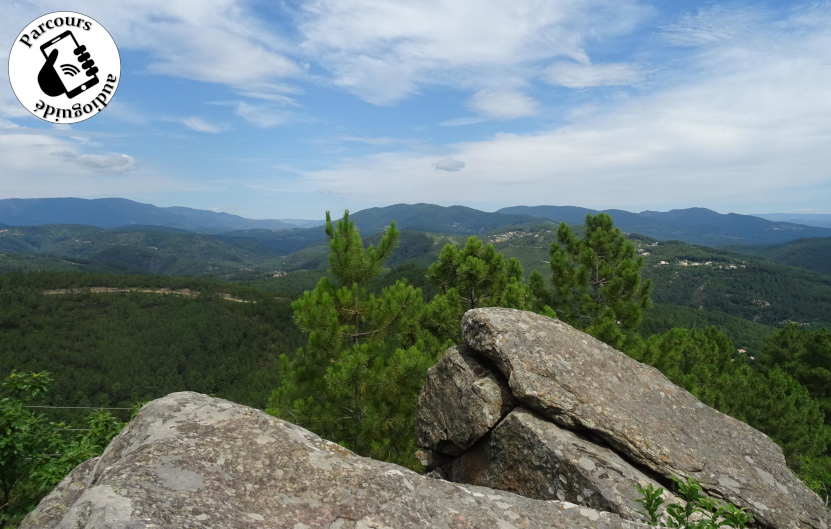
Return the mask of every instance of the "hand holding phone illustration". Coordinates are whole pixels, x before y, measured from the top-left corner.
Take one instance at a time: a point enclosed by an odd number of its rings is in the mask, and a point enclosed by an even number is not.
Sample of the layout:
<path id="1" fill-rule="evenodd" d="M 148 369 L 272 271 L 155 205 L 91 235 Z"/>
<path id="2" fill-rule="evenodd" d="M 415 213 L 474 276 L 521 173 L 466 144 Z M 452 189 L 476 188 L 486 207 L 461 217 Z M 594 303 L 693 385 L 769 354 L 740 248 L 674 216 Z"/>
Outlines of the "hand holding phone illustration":
<path id="1" fill-rule="evenodd" d="M 38 75 L 38 84 L 45 94 L 55 97 L 65 93 L 71 99 L 99 82 L 97 75 L 98 70 L 85 46 L 79 45 L 71 31 L 66 31 L 57 37 L 47 42 L 41 46 L 41 50 L 46 60 Z M 73 63 L 80 62 L 80 68 Z"/>

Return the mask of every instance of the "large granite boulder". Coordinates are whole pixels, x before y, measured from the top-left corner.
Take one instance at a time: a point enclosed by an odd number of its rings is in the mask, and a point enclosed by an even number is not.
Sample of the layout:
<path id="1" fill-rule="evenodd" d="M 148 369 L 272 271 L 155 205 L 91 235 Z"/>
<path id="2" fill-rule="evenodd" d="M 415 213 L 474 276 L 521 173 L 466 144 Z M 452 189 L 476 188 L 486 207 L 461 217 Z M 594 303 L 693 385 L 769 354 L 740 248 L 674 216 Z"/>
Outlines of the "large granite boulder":
<path id="1" fill-rule="evenodd" d="M 674 385 L 656 369 L 641 363 L 560 321 L 536 314 L 511 309 L 491 308 L 467 311 L 462 322 L 463 337 L 469 346 L 495 363 L 507 378 L 514 398 L 566 428 L 585 430 L 599 436 L 621 454 L 663 477 L 696 478 L 710 495 L 723 498 L 754 513 L 757 524 L 779 529 L 804 527 L 827 529 L 831 523 L 831 515 L 817 495 L 809 490 L 787 468 L 781 449 L 764 434 L 703 404 L 690 393 Z"/>
<path id="2" fill-rule="evenodd" d="M 647 487 L 650 483 L 657 489 L 662 485 L 634 467 L 609 448 L 601 445 L 596 440 L 584 438 L 577 433 L 562 429 L 549 420 L 522 408 L 516 408 L 475 446 L 453 461 L 448 472 L 451 481 L 491 487 L 538 499 L 558 499 L 617 514 L 628 520 L 643 521 L 643 508 L 636 502 L 641 496 L 635 486 Z M 666 502 L 681 503 L 679 499 L 665 491 L 664 498 Z"/>
<path id="3" fill-rule="evenodd" d="M 482 365 L 483 359 L 477 360 L 465 345 L 449 348 L 440 361 L 428 370 L 425 384 L 419 396 L 416 435 L 419 446 L 454 456 L 458 456 L 489 431 L 513 406 L 513 400 L 505 378 L 502 374 Z"/>
<path id="4" fill-rule="evenodd" d="M 237 528 L 304 529 L 471 529 L 567 529 L 632 529 L 645 527 L 614 515 L 566 502 L 534 500 L 501 491 L 428 478 L 399 466 L 363 458 L 304 429 L 250 408 L 196 393 L 181 392 L 153 401 L 111 442 L 100 459 L 84 464 L 47 498 L 24 521 L 20 529 L 116 529 L 182 528 L 197 529 Z M 84 485 L 71 488 L 82 479 Z"/>

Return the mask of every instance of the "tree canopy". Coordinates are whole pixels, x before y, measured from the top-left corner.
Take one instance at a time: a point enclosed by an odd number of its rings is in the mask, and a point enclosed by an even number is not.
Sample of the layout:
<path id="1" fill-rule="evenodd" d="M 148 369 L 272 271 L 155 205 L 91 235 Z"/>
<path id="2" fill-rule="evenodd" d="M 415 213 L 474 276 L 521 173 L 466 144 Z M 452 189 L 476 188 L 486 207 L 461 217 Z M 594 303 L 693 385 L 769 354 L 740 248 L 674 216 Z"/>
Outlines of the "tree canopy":
<path id="1" fill-rule="evenodd" d="M 306 427 L 361 454 L 416 467 L 414 433 L 416 402 L 427 368 L 437 361 L 444 349 L 437 338 L 424 328 L 424 320 L 427 314 L 421 290 L 400 279 L 377 294 L 367 292 L 367 285 L 381 273 L 384 264 L 395 248 L 399 234 L 393 222 L 377 245 L 363 246 L 360 235 L 346 211 L 342 219 L 333 224 L 330 213 L 326 212 L 326 233 L 329 238 L 329 263 L 334 282 L 324 276 L 314 289 L 293 303 L 296 324 L 308 337 L 307 345 L 290 358 L 286 354 L 281 357 L 283 378 L 281 384 L 272 394 L 267 412 Z"/>
<path id="2" fill-rule="evenodd" d="M 552 243 L 550 250 L 553 291 L 552 296 L 552 307 L 561 318 L 570 324 L 617 348 L 621 348 L 641 322 L 645 311 L 651 306 L 650 293 L 652 286 L 651 280 L 642 281 L 643 258 L 636 255 L 635 247 L 613 223 L 612 217 L 604 213 L 586 215 L 584 239 L 578 238 L 566 223 L 561 223 L 558 230 L 558 243 Z"/>

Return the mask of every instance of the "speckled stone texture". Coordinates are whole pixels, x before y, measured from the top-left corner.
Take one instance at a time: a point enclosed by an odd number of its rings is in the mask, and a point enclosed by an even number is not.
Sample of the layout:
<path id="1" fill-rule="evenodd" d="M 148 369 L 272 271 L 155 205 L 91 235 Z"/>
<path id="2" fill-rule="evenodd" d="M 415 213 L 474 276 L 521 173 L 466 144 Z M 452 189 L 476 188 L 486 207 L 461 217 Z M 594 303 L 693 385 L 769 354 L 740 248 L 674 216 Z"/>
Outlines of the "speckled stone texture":
<path id="1" fill-rule="evenodd" d="M 641 497 L 635 486 L 646 487 L 650 484 L 659 489 L 660 484 L 632 466 L 612 450 L 599 444 L 594 440 L 584 439 L 577 433 L 562 429 L 549 420 L 522 408 L 516 408 L 486 436 L 472 448 L 454 460 L 449 472 L 451 481 L 484 486 L 512 492 L 535 499 L 558 499 L 617 514 L 626 519 L 642 522 L 643 508 L 635 501 Z M 665 492 L 664 497 L 667 502 L 682 503 L 675 495 Z"/>
<path id="2" fill-rule="evenodd" d="M 40 502 L 36 510 L 31 513 L 20 527 L 24 528 L 53 529 L 64 516 L 69 509 L 87 488 L 91 484 L 92 474 L 100 458 L 96 457 L 88 460 L 76 467 L 59 483 L 51 493 Z"/>
<path id="3" fill-rule="evenodd" d="M 674 385 L 656 369 L 641 363 L 560 321 L 536 314 L 511 309 L 492 308 L 467 311 L 462 321 L 463 336 L 468 345 L 494 362 L 508 379 L 513 396 L 525 406 L 531 408 L 567 428 L 590 430 L 627 457 L 665 477 L 696 478 L 708 492 L 754 512 L 758 524 L 779 529 L 807 528 L 826 529 L 831 525 L 831 515 L 817 495 L 805 487 L 787 468 L 780 448 L 762 433 L 705 405 L 688 392 Z"/>
<path id="4" fill-rule="evenodd" d="M 138 416 L 114 439 L 97 462 L 80 496 L 57 500 L 58 488 L 22 523 L 21 529 L 52 527 L 59 529 L 179 529 L 265 528 L 284 529 L 584 529 L 632 529 L 645 527 L 610 514 L 565 502 L 533 500 L 502 491 L 432 479 L 398 466 L 361 457 L 304 429 L 250 408 L 196 393 L 175 393 L 147 404 Z M 66 509 L 53 508 L 63 500 Z"/>
<path id="5" fill-rule="evenodd" d="M 426 381 L 419 396 L 416 435 L 419 446 L 454 456 L 459 455 L 490 430 L 514 406 L 507 381 L 501 373 L 493 371 L 482 365 L 482 360 L 476 360 L 467 346 L 461 345 L 447 350 L 441 360 L 428 370 Z"/>

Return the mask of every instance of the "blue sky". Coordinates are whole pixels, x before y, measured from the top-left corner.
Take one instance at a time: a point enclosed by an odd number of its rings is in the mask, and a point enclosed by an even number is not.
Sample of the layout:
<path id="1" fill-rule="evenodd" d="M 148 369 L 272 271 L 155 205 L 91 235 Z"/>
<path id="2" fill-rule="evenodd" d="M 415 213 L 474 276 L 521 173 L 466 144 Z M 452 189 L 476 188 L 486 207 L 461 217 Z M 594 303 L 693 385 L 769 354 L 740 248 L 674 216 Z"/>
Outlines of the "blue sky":
<path id="1" fill-rule="evenodd" d="M 255 218 L 321 218 L 324 211 L 421 202 L 494 210 L 504 206 L 546 204 L 639 210 L 705 206 L 721 212 L 755 213 L 776 212 L 831 213 L 831 2 L 650 2 L 631 0 L 332 0 L 270 2 L 255 0 L 0 1 L 0 39 L 5 59 L 18 32 L 33 19 L 58 9 L 81 12 L 104 24 L 119 46 L 123 75 L 112 105 L 90 121 L 56 128 L 30 116 L 15 98 L 6 77 L 0 84 L 0 198 L 75 196 L 89 198 L 118 196 L 163 206 L 178 205 L 229 212 Z"/>

